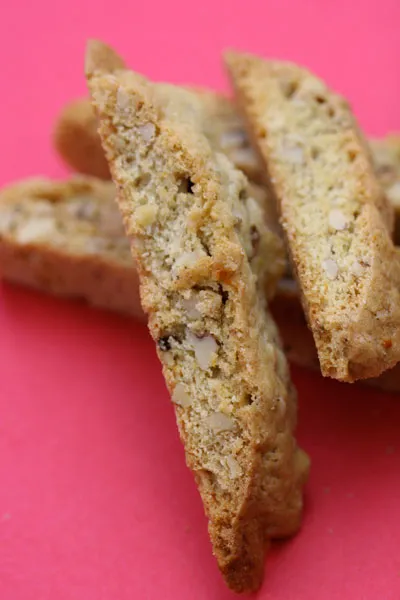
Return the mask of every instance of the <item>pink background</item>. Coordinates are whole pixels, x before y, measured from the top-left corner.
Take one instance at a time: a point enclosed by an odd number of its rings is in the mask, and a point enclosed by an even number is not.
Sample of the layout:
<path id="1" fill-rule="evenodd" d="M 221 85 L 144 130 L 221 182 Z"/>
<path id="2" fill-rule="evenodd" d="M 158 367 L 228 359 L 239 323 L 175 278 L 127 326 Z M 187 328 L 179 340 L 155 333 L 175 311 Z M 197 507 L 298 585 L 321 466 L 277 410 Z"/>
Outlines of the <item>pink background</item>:
<path id="1" fill-rule="evenodd" d="M 146 329 L 132 321 L 4 285 L 0 292 L 0 600 L 98 600 L 165 599 L 228 600 L 234 596 L 225 589 L 211 554 L 201 504 L 179 443 L 172 410 Z M 398 0 L 330 1 L 248 0 L 156 1 L 14 0 L 3 7 L 0 23 L 1 108 L 0 115 L 1 145 L 0 184 L 35 174 L 63 176 L 66 172 L 51 149 L 50 134 L 54 117 L 67 100 L 86 93 L 82 69 L 85 39 L 93 35 L 115 45 L 136 69 L 158 79 L 226 87 L 219 56 L 222 48 L 237 47 L 272 57 L 293 59 L 310 67 L 350 98 L 364 128 L 373 135 L 400 128 L 400 4 Z M 299 370 L 293 370 L 300 397 L 300 442 L 313 458 L 303 530 L 295 539 L 276 548 L 267 561 L 267 579 L 257 598 L 264 600 L 398 599 L 400 595 L 400 403 L 396 397 L 356 386 L 343 386 Z"/>

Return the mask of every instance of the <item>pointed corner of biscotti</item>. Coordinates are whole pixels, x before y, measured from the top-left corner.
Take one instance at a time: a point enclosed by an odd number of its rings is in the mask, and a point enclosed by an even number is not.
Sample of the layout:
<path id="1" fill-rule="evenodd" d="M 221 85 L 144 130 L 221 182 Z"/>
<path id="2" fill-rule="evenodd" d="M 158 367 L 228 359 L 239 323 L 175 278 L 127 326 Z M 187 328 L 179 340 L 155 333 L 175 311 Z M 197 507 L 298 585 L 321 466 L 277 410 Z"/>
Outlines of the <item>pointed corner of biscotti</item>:
<path id="1" fill-rule="evenodd" d="M 231 48 L 229 48 L 223 51 L 223 59 L 225 64 L 228 68 L 243 69 L 247 64 L 253 60 L 262 60 L 255 56 L 246 52 L 241 52 Z"/>
<path id="2" fill-rule="evenodd" d="M 291 63 L 282 62 L 274 60 L 268 60 L 259 56 L 250 53 L 233 50 L 226 50 L 223 55 L 224 63 L 234 88 L 236 80 L 243 80 L 250 76 L 258 74 L 259 76 L 269 71 L 272 67 L 282 65 L 290 65 Z"/>
<path id="3" fill-rule="evenodd" d="M 124 69 L 125 64 L 122 58 L 108 45 L 96 39 L 89 39 L 86 46 L 85 65 L 85 76 L 89 79 L 97 73 L 112 73 L 120 69 Z"/>

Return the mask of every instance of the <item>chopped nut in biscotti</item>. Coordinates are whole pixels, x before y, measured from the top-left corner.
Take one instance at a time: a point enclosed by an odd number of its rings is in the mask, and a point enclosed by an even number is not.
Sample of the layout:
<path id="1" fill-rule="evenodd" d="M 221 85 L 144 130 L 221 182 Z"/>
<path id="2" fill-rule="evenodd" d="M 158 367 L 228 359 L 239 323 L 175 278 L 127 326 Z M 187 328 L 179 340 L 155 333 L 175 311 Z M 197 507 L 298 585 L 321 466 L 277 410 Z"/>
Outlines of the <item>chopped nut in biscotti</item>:
<path id="1" fill-rule="evenodd" d="M 158 210 L 156 206 L 147 204 L 141 206 L 136 209 L 135 213 L 135 217 L 136 221 L 140 227 L 146 228 L 152 225 L 156 219 Z"/>
<path id="2" fill-rule="evenodd" d="M 340 231 L 346 229 L 348 223 L 346 218 L 342 211 L 338 209 L 332 209 L 329 214 L 329 224 L 332 229 Z"/>
<path id="3" fill-rule="evenodd" d="M 214 412 L 209 415 L 206 419 L 206 423 L 211 429 L 215 433 L 219 433 L 231 430 L 235 428 L 235 423 L 231 418 L 224 414 L 220 412 Z"/>
<path id="4" fill-rule="evenodd" d="M 187 341 L 194 351 L 197 362 L 201 369 L 206 370 L 212 366 L 215 360 L 218 349 L 218 345 L 215 339 L 212 335 L 208 334 L 197 335 L 188 330 L 186 337 Z"/>
<path id="5" fill-rule="evenodd" d="M 328 258 L 323 261 L 323 266 L 327 276 L 330 280 L 334 280 L 337 276 L 339 271 L 337 263 L 332 259 Z"/>
<path id="6" fill-rule="evenodd" d="M 177 383 L 174 390 L 172 394 L 172 399 L 174 403 L 182 407 L 186 407 L 190 406 L 191 402 L 190 397 L 186 390 L 184 385 L 181 383 Z"/>
<path id="7" fill-rule="evenodd" d="M 141 135 L 145 142 L 148 142 L 154 137 L 155 133 L 155 127 L 153 123 L 148 123 L 138 127 L 138 131 L 140 135 Z"/>
<path id="8" fill-rule="evenodd" d="M 24 225 L 17 230 L 16 235 L 19 242 L 23 244 L 28 244 L 35 241 L 48 238 L 56 233 L 56 224 L 54 218 L 50 217 L 46 217 L 42 218 L 39 218 Z"/>

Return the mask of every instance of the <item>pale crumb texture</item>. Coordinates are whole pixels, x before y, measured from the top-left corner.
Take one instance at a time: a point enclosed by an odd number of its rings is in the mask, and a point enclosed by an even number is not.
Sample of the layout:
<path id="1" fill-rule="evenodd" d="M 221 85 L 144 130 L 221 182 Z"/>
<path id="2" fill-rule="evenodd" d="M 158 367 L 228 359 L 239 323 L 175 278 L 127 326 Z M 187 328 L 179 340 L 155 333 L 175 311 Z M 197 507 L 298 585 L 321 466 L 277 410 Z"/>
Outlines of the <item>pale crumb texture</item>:
<path id="1" fill-rule="evenodd" d="M 99 42 L 91 42 L 86 67 L 90 91 L 100 120 L 100 133 L 114 180 L 119 190 L 117 198 L 139 271 L 142 304 L 149 317 L 149 329 L 156 343 L 165 378 L 174 403 L 180 434 L 185 447 L 187 464 L 192 469 L 205 506 L 214 553 L 227 584 L 238 592 L 258 589 L 262 579 L 265 552 L 269 539 L 293 534 L 299 528 L 302 510 L 302 490 L 308 471 L 308 459 L 297 447 L 293 434 L 296 418 L 296 400 L 276 327 L 265 307 L 265 296 L 257 282 L 265 277 L 260 265 L 252 266 L 258 243 L 254 243 L 249 216 L 247 181 L 222 154 L 214 152 L 203 130 L 202 119 L 174 87 L 169 92 L 122 68 L 120 58 Z M 145 205 L 156 207 L 156 220 L 146 228 L 135 219 L 136 210 Z M 154 126 L 154 136 L 140 134 L 149 124 Z"/>
<path id="2" fill-rule="evenodd" d="M 141 315 L 137 274 L 134 270 L 128 241 L 124 234 L 120 215 L 114 201 L 115 189 L 113 184 L 88 177 L 76 176 L 65 182 L 52 181 L 45 179 L 32 179 L 11 185 L 0 192 L 0 274 L 3 279 L 61 296 L 83 299 L 93 305 L 137 316 Z"/>
<path id="3" fill-rule="evenodd" d="M 304 69 L 290 63 L 268 62 L 254 56 L 232 53 L 227 55 L 226 62 L 240 104 L 245 114 L 268 171 L 272 188 L 277 198 L 293 267 L 299 283 L 305 312 L 314 336 L 323 375 L 349 382 L 378 375 L 398 362 L 400 355 L 400 265 L 390 237 L 393 211 L 376 178 L 370 154 L 346 102 L 328 89 L 323 82 Z"/>

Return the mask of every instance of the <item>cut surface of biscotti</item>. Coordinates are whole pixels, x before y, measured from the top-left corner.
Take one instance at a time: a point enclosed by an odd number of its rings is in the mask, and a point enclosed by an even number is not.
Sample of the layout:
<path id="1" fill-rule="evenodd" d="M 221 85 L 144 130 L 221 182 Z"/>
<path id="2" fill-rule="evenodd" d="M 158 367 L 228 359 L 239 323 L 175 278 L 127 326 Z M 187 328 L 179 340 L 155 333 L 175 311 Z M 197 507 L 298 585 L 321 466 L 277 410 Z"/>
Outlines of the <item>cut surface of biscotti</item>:
<path id="1" fill-rule="evenodd" d="M 65 182 L 59 182 L 36 178 L 9 186 L 0 192 L 0 272 L 2 278 L 61 296 L 81 298 L 94 305 L 137 316 L 141 314 L 139 303 L 138 277 L 132 265 L 129 243 L 124 233 L 121 218 L 114 201 L 116 187 L 110 182 L 103 182 L 89 177 L 77 176 Z"/>
<path id="2" fill-rule="evenodd" d="M 346 102 L 328 89 L 324 83 L 306 70 L 291 63 L 269 62 L 250 55 L 229 53 L 226 60 L 238 101 L 246 116 L 253 139 L 263 157 L 273 191 L 276 197 L 294 271 L 298 280 L 305 312 L 315 340 L 323 375 L 347 381 L 376 376 L 398 362 L 400 355 L 400 271 L 398 257 L 391 240 L 392 210 L 375 175 L 370 154 Z"/>
<path id="3" fill-rule="evenodd" d="M 119 58 L 102 44 L 93 41 L 89 46 L 86 68 L 89 86 L 100 121 L 100 134 L 118 191 L 118 202 L 132 246 L 139 273 L 142 304 L 149 317 L 149 328 L 154 339 L 174 405 L 188 465 L 194 473 L 209 521 L 209 532 L 218 564 L 229 586 L 236 591 L 256 589 L 261 583 L 267 539 L 293 534 L 299 526 L 302 507 L 302 490 L 309 463 L 296 445 L 293 435 L 295 423 L 295 398 L 276 328 L 264 305 L 264 296 L 259 286 L 264 274 L 252 271 L 253 252 L 247 210 L 247 185 L 244 177 L 223 155 L 214 152 L 197 122 L 197 117 L 184 109 L 171 91 L 171 104 L 158 86 L 124 69 Z"/>

